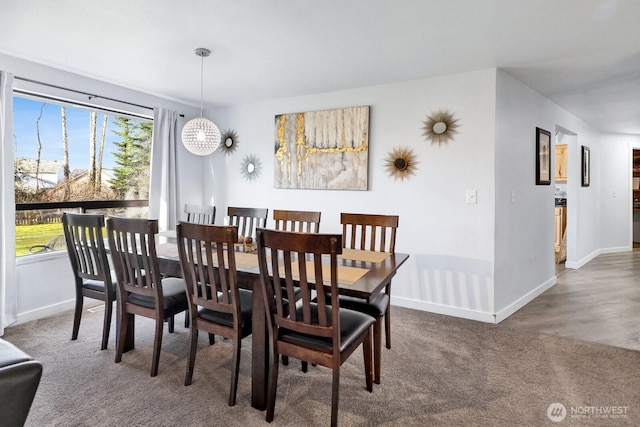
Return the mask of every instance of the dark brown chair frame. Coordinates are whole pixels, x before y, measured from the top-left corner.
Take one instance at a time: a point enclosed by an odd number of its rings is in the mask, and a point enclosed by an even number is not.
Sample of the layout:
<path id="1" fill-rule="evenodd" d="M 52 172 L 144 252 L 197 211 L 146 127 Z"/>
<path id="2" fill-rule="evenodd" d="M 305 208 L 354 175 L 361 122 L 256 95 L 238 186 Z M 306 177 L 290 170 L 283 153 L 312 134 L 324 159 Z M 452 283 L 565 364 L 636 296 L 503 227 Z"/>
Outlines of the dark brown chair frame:
<path id="1" fill-rule="evenodd" d="M 216 334 L 233 341 L 233 354 L 229 406 L 235 405 L 236 399 L 242 339 L 251 334 L 251 326 L 252 292 L 245 289 L 239 289 L 234 250 L 229 250 L 225 261 L 225 248 L 233 248 L 238 239 L 238 230 L 236 226 L 215 226 L 183 223 L 177 225 L 178 250 L 186 286 L 190 317 L 190 349 L 185 381 L 186 386 L 191 384 L 195 363 L 199 329 L 208 332 L 210 339 Z M 248 305 L 243 311 L 242 302 Z"/>
<path id="2" fill-rule="evenodd" d="M 107 349 L 112 315 L 113 303 L 116 299 L 116 283 L 111 273 L 107 253 L 104 242 L 103 231 L 105 224 L 104 215 L 96 214 L 64 213 L 62 219 L 65 240 L 70 261 L 74 276 L 76 296 L 72 334 L 71 340 L 76 340 L 78 335 L 83 307 L 83 299 L 86 297 L 104 301 L 105 308 L 101 350 Z"/>
<path id="3" fill-rule="evenodd" d="M 338 302 L 338 288 L 337 255 L 341 253 L 341 236 L 333 234 L 312 234 L 260 229 L 257 236 L 261 288 L 267 313 L 267 326 L 269 341 L 269 362 L 266 421 L 273 421 L 278 376 L 279 356 L 285 355 L 330 368 L 333 372 L 331 425 L 337 425 L 338 411 L 340 367 L 362 343 L 365 368 L 366 389 L 372 392 L 372 326 L 375 320 L 366 314 L 340 308 Z M 285 283 L 288 293 L 292 295 L 294 285 L 302 288 L 302 296 L 297 309 L 289 310 L 281 285 L 274 286 L 274 282 L 278 284 Z M 323 277 L 322 254 L 330 257 L 330 278 Z M 312 302 L 311 291 L 317 287 L 314 283 L 325 283 L 330 281 L 330 285 L 322 284 L 324 291 L 318 292 L 317 302 Z M 292 262 L 297 262 L 299 274 L 295 278 L 292 272 Z M 313 273 L 307 272 L 306 261 L 313 261 Z M 353 325 L 348 333 L 344 329 L 347 324 Z M 342 334 L 348 337 L 345 344 L 341 339 Z M 341 319 L 350 319 L 349 323 L 341 323 Z M 324 296 L 331 293 L 331 302 Z M 315 277 L 311 282 L 310 273 Z M 268 264 L 270 257 L 271 273 Z"/>
<path id="4" fill-rule="evenodd" d="M 312 233 L 319 233 L 320 222 L 321 216 L 321 212 L 315 211 L 301 211 L 279 210 L 273 210 L 273 218 L 275 222 L 275 230 L 290 231 Z"/>
<path id="5" fill-rule="evenodd" d="M 200 224 L 205 224 L 212 225 L 215 223 L 216 207 L 212 205 L 202 205 L 186 204 L 184 211 L 187 215 L 186 222 Z"/>
<path id="6" fill-rule="evenodd" d="M 156 320 L 156 324 L 151 372 L 152 377 L 157 375 L 162 341 L 164 320 L 167 319 L 169 332 L 173 332 L 174 324 L 174 315 L 188 309 L 183 279 L 170 277 L 163 279 L 159 267 L 155 244 L 155 236 L 158 232 L 158 220 L 110 217 L 107 222 L 109 245 L 118 283 L 118 328 L 116 340 L 117 346 L 115 362 L 120 363 L 125 348 L 127 333 L 128 328 L 133 325 L 135 314 Z"/>
<path id="7" fill-rule="evenodd" d="M 395 252 L 396 233 L 400 216 L 392 215 L 360 214 L 356 213 L 341 213 L 341 223 L 343 231 L 343 247 L 353 249 L 392 253 Z M 382 319 L 380 316 L 376 321 L 373 332 L 374 342 L 374 382 L 379 385 L 381 373 L 381 349 Z M 391 349 L 390 299 L 391 295 L 391 280 L 385 285 L 385 293 L 388 298 L 384 315 L 386 348 Z M 341 297 L 341 305 L 352 309 L 356 309 L 369 303 L 361 299 L 350 297 Z"/>
<path id="8" fill-rule="evenodd" d="M 321 212 L 315 211 L 302 211 L 280 210 L 273 210 L 273 217 L 276 230 L 312 233 L 319 233 L 320 222 L 321 218 Z M 302 371 L 307 373 L 308 367 L 308 363 L 302 360 Z M 285 366 L 289 364 L 288 356 L 283 356 L 282 361 Z M 299 299 L 299 294 L 296 294 L 296 300 Z"/>
<path id="9" fill-rule="evenodd" d="M 255 231 L 258 228 L 266 227 L 266 223 L 268 215 L 268 208 L 257 208 L 235 207 L 228 207 L 227 211 L 227 215 L 229 218 L 229 225 L 238 227 L 240 237 L 252 237 Z"/>

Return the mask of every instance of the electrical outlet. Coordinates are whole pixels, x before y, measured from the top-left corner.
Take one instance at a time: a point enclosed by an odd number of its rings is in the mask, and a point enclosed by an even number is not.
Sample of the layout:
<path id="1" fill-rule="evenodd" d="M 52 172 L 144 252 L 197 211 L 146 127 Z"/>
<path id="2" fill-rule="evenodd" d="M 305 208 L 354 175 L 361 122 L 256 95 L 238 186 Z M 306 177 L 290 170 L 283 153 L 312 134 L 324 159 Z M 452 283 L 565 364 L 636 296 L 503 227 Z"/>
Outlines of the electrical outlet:
<path id="1" fill-rule="evenodd" d="M 466 193 L 466 203 L 469 204 L 476 204 L 477 202 L 477 190 L 467 190 Z"/>

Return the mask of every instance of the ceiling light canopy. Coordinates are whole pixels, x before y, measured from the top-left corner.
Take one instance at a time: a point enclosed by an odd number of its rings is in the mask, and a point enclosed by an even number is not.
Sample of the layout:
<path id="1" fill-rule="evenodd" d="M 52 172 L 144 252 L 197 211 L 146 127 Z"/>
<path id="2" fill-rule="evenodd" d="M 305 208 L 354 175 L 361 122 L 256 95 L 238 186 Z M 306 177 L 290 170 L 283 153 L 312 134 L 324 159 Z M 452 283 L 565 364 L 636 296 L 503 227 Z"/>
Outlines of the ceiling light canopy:
<path id="1" fill-rule="evenodd" d="M 221 135 L 219 130 L 215 123 L 203 117 L 203 58 L 209 56 L 211 51 L 205 48 L 197 48 L 194 53 L 201 58 L 201 100 L 200 117 L 195 118 L 188 121 L 183 128 L 181 134 L 183 145 L 192 153 L 196 155 L 205 156 L 211 154 L 219 147 L 221 140 Z"/>

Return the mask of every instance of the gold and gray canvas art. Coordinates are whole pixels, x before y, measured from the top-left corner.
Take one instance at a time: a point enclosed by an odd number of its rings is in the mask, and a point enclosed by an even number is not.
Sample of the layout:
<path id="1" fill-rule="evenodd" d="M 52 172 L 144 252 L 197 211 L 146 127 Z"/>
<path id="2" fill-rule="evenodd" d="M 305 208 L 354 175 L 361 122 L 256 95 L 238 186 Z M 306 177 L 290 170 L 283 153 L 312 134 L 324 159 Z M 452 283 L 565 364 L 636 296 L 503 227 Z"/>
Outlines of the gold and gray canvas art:
<path id="1" fill-rule="evenodd" d="M 368 172 L 368 164 L 369 106 L 361 106 L 338 109 L 284 114 L 275 116 L 275 153 L 274 184 L 275 188 L 355 190 L 367 190 Z"/>

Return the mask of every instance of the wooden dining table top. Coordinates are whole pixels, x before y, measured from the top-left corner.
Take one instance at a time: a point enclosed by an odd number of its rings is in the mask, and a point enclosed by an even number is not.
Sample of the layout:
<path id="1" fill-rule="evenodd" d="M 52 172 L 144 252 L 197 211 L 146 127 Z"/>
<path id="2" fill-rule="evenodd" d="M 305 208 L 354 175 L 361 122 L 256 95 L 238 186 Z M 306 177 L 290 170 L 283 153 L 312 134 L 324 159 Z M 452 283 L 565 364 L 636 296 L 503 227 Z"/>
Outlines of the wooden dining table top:
<path id="1" fill-rule="evenodd" d="M 338 256 L 338 283 L 341 294 L 368 299 L 374 297 L 391 279 L 395 274 L 398 268 L 409 258 L 409 254 L 397 253 L 388 253 L 349 249 L 343 249 L 343 253 Z M 176 276 L 181 276 L 177 243 L 171 242 L 156 244 L 156 251 L 163 273 Z M 243 244 L 238 244 L 235 251 L 236 267 L 239 273 L 259 276 L 258 258 L 255 251 L 245 252 Z"/>

